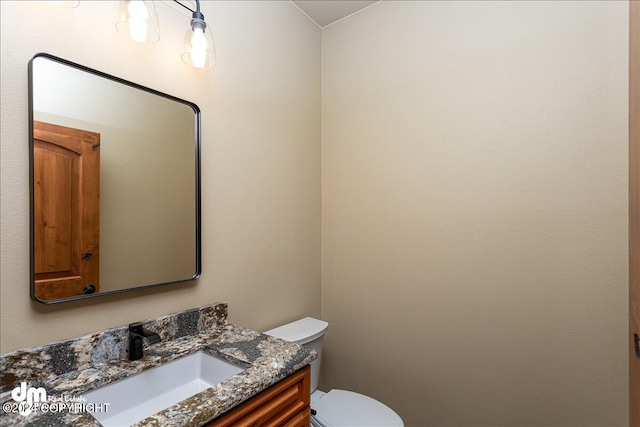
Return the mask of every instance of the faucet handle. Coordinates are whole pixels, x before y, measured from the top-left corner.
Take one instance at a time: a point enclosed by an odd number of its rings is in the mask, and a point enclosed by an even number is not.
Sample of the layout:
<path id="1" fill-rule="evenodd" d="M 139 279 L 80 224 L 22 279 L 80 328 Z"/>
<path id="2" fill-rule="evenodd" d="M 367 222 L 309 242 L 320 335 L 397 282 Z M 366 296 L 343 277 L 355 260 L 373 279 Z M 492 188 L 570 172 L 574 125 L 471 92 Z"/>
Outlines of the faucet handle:
<path id="1" fill-rule="evenodd" d="M 144 323 L 142 322 L 135 322 L 130 324 L 129 325 L 129 331 L 132 332 L 137 333 L 141 335 L 143 334 L 144 328 L 143 329 Z"/>
<path id="2" fill-rule="evenodd" d="M 154 344 L 160 342 L 161 340 L 160 336 L 155 332 L 144 329 L 144 322 L 137 322 L 129 324 L 129 360 L 133 361 L 143 358 L 143 340 L 146 340 L 150 344 Z"/>
<path id="3" fill-rule="evenodd" d="M 153 331 L 145 329 L 143 322 L 136 322 L 129 325 L 129 333 L 141 336 L 147 339 L 149 344 L 153 344 L 157 343 L 161 341 L 159 334 Z"/>

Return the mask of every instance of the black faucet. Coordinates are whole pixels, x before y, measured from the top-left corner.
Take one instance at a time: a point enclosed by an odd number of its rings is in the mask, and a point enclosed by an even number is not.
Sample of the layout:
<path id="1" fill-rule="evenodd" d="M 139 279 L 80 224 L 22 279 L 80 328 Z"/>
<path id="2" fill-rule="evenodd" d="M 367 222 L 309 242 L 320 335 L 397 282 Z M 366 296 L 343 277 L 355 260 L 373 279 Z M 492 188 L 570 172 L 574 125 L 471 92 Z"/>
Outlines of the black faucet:
<path id="1" fill-rule="evenodd" d="M 154 344 L 160 342 L 161 340 L 160 336 L 156 333 L 143 328 L 143 322 L 137 322 L 129 325 L 129 360 L 133 361 L 141 359 L 143 356 L 143 339 L 147 339 L 148 344 Z"/>

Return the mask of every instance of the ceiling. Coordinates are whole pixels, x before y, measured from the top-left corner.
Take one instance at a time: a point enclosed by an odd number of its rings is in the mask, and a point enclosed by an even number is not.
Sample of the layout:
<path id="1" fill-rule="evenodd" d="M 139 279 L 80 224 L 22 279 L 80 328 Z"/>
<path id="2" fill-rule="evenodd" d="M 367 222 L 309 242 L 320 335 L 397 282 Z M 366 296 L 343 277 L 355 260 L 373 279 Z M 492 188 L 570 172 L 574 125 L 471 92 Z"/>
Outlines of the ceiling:
<path id="1" fill-rule="evenodd" d="M 293 3 L 297 6 L 307 15 L 321 27 L 324 27 L 367 7 L 378 1 L 350 0 L 293 0 Z"/>

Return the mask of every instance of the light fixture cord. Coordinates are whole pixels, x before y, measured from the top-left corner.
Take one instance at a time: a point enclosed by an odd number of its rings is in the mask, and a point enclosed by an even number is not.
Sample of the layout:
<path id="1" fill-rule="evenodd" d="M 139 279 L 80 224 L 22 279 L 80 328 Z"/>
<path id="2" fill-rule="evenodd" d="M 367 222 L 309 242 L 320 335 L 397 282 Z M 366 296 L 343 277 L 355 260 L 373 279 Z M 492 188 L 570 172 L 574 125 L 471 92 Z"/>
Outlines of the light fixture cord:
<path id="1" fill-rule="evenodd" d="M 196 11 L 193 12 L 193 14 L 192 18 L 196 18 L 201 20 L 204 21 L 204 15 L 201 13 L 200 8 L 200 1 L 198 0 L 196 0 Z"/>
<path id="2" fill-rule="evenodd" d="M 196 9 L 195 11 L 177 0 L 173 0 L 173 1 L 191 12 L 192 12 L 192 18 L 199 19 L 203 21 L 204 23 L 204 15 L 201 13 L 200 8 L 200 0 L 195 0 L 196 4 Z M 206 28 L 206 24 L 202 24 L 202 29 Z"/>
<path id="3" fill-rule="evenodd" d="M 173 0 L 173 1 L 181 6 L 186 9 L 193 13 L 195 13 L 195 11 L 190 8 L 189 7 L 185 5 L 181 2 L 177 0 Z M 196 0 L 197 9 L 199 12 L 199 0 Z"/>

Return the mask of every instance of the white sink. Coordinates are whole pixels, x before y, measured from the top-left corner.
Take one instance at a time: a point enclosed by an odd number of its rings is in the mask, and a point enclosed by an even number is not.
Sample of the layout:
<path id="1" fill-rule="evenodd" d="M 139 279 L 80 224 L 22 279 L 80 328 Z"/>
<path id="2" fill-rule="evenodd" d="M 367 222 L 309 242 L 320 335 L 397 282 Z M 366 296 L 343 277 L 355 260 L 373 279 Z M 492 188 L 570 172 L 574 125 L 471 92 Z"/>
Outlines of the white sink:
<path id="1" fill-rule="evenodd" d="M 100 411 L 90 413 L 105 427 L 118 427 L 130 425 L 144 419 L 239 373 L 244 370 L 224 360 L 209 355 L 201 351 L 191 355 L 175 360 L 164 365 L 149 369 L 138 374 L 84 394 L 87 403 L 110 403 L 106 412 Z"/>

